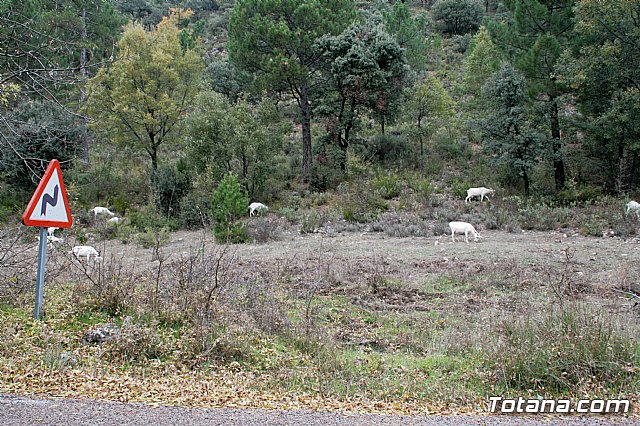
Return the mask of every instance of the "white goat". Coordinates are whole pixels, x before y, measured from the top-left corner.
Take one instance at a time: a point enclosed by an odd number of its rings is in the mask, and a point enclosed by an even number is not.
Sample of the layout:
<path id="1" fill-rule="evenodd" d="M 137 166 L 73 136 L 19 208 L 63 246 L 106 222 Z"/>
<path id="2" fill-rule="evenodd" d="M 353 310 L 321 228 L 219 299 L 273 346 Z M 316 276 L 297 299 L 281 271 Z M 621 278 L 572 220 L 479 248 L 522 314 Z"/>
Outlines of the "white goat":
<path id="1" fill-rule="evenodd" d="M 94 258 L 95 262 L 99 262 L 103 259 L 99 255 L 98 251 L 94 247 L 90 246 L 73 246 L 72 252 L 76 258 L 81 258 L 86 257 L 87 261 L 87 264 L 89 264 L 92 257 Z"/>
<path id="2" fill-rule="evenodd" d="M 47 238 L 48 248 L 53 249 L 55 248 L 55 244 L 60 244 L 64 242 L 64 238 L 56 237 L 53 235 L 48 235 Z M 38 235 L 36 240 L 40 241 L 40 237 Z"/>
<path id="3" fill-rule="evenodd" d="M 471 233 L 474 235 L 474 241 L 478 241 L 479 234 L 471 224 L 466 222 L 459 222 L 456 221 L 448 223 L 451 230 L 452 240 L 455 243 L 455 239 L 454 235 L 457 233 L 465 235 L 465 240 L 468 244 L 468 234 Z"/>
<path id="4" fill-rule="evenodd" d="M 94 215 L 94 219 L 97 219 L 97 216 L 105 214 L 111 216 L 111 217 L 116 216 L 108 209 L 109 208 L 96 206 L 88 212 L 95 214 Z"/>
<path id="5" fill-rule="evenodd" d="M 249 205 L 250 215 L 251 216 L 253 216 L 255 211 L 261 212 L 259 211 L 263 210 L 268 210 L 268 208 L 267 206 L 263 204 L 258 202 L 254 202 Z"/>
<path id="6" fill-rule="evenodd" d="M 55 232 L 55 231 L 59 229 L 58 227 L 48 227 L 48 234 L 49 236 L 53 236 Z"/>
<path id="7" fill-rule="evenodd" d="M 635 213 L 637 219 L 640 220 L 640 203 L 637 202 L 632 200 L 633 201 L 629 201 L 626 205 L 625 215 L 627 215 L 631 212 Z"/>
<path id="8" fill-rule="evenodd" d="M 108 223 L 113 224 L 118 224 L 122 222 L 123 222 L 124 219 L 116 216 L 113 217 L 107 220 Z"/>
<path id="9" fill-rule="evenodd" d="M 478 187 L 480 188 L 469 188 L 467 191 L 467 196 L 465 199 L 465 203 L 467 203 L 474 198 L 478 196 L 480 196 L 480 201 L 482 202 L 485 196 L 489 199 L 489 195 L 493 195 L 495 192 L 495 190 L 483 187 Z"/>

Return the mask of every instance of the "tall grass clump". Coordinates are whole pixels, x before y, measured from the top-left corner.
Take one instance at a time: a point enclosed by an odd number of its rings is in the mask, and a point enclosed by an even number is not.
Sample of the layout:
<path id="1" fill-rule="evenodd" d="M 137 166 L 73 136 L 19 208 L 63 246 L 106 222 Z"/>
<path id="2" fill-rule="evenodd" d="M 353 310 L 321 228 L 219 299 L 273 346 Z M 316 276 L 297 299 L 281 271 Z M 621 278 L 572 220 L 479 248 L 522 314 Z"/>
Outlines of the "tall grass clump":
<path id="1" fill-rule="evenodd" d="M 499 343 L 488 357 L 492 362 L 498 386 L 521 391 L 532 390 L 548 394 L 581 394 L 606 391 L 617 393 L 630 390 L 632 385 L 637 382 L 638 357 L 637 348 L 632 338 L 608 315 L 580 303 L 549 307 L 540 317 L 529 316 L 516 320 L 504 320 L 498 327 Z"/>

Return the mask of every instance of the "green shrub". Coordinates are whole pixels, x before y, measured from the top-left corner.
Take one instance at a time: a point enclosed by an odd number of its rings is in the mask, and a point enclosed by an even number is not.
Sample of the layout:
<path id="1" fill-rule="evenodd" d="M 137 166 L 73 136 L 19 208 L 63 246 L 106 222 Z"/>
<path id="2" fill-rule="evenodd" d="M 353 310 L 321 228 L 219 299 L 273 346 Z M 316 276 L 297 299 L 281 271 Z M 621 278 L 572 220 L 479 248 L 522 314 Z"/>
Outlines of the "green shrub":
<path id="1" fill-rule="evenodd" d="M 248 241 L 249 237 L 244 224 L 240 223 L 239 219 L 246 214 L 249 203 L 249 199 L 246 193 L 242 189 L 236 176 L 228 173 L 223 179 L 214 193 L 211 205 L 211 215 L 214 221 L 214 235 L 219 242 L 239 243 Z"/>
<path id="2" fill-rule="evenodd" d="M 193 230 L 201 228 L 209 223 L 209 204 L 210 202 L 209 195 L 194 191 L 183 197 L 180 203 L 180 209 L 179 224 L 181 228 Z"/>
<path id="3" fill-rule="evenodd" d="M 602 191 L 600 188 L 589 185 L 582 185 L 578 186 L 570 185 L 558 193 L 556 198 L 561 205 L 571 205 L 577 203 L 583 203 L 592 202 L 602 195 Z"/>
<path id="4" fill-rule="evenodd" d="M 381 213 L 388 210 L 388 203 L 378 195 L 376 191 L 366 185 L 356 185 L 354 188 L 350 188 L 350 192 L 347 196 L 342 208 L 343 218 L 352 222 L 367 223 L 372 222 L 378 219 Z"/>
<path id="5" fill-rule="evenodd" d="M 465 199 L 467 195 L 467 190 L 473 186 L 466 180 L 457 178 L 449 184 L 452 193 L 456 198 L 460 198 Z"/>
<path id="6" fill-rule="evenodd" d="M 385 134 L 372 137 L 367 143 L 365 149 L 365 157 L 374 162 L 387 166 L 394 166 L 411 165 L 415 164 L 416 153 L 413 144 L 408 141 L 405 137 L 394 135 Z"/>
<path id="7" fill-rule="evenodd" d="M 375 190 L 382 198 L 387 200 L 395 198 L 399 196 L 401 192 L 402 188 L 401 183 L 398 178 L 396 174 L 388 174 L 379 177 L 374 180 L 372 184 Z"/>
<path id="8" fill-rule="evenodd" d="M 185 167 L 182 162 L 178 162 L 177 166 L 160 166 L 151 176 L 151 182 L 155 203 L 158 210 L 163 216 L 175 218 L 180 215 L 180 211 L 181 199 L 191 190 L 191 183 L 189 177 L 185 171 Z"/>
<path id="9" fill-rule="evenodd" d="M 335 189 L 339 183 L 343 181 L 344 177 L 344 173 L 341 169 L 340 165 L 344 160 L 344 151 L 333 144 L 325 137 L 314 148 L 314 161 L 310 172 L 309 181 L 310 187 L 314 190 L 323 192 L 329 189 Z"/>
<path id="10" fill-rule="evenodd" d="M 153 205 L 147 205 L 136 211 L 131 212 L 129 216 L 129 225 L 141 231 L 145 231 L 149 229 L 154 230 L 160 229 L 165 227 L 172 230 L 177 229 L 177 221 L 174 219 L 170 219 L 165 217 L 158 212 Z"/>

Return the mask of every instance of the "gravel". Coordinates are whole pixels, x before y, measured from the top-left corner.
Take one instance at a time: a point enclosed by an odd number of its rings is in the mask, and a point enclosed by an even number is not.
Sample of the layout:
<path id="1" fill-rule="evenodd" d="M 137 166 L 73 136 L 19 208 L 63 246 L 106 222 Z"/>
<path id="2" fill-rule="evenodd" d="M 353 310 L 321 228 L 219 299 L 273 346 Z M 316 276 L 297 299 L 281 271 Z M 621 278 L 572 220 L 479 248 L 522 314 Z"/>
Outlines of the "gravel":
<path id="1" fill-rule="evenodd" d="M 114 425 L 169 425 L 173 426 L 188 425 L 192 426 L 203 425 L 288 425 L 323 426 L 346 425 L 352 426 L 367 425 L 527 425 L 630 425 L 639 423 L 637 418 L 607 417 L 595 415 L 589 417 L 540 415 L 525 417 L 509 415 L 479 416 L 436 415 L 432 416 L 354 415 L 334 412 L 330 413 L 305 411 L 288 411 L 253 409 L 215 409 L 175 407 L 161 406 L 157 407 L 136 403 L 122 403 L 90 400 L 38 399 L 5 395 L 0 395 L 0 425 L 8 426 L 21 425 L 62 425 L 66 426 L 83 425 L 101 426 Z"/>

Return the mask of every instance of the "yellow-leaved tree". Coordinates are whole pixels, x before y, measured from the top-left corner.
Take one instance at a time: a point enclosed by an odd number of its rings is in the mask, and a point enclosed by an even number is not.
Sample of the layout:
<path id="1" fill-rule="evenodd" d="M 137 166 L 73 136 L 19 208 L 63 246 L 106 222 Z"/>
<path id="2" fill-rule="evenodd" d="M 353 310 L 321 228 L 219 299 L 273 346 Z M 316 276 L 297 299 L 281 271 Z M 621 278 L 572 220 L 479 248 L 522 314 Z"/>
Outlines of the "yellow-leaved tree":
<path id="1" fill-rule="evenodd" d="M 185 42 L 185 30 L 178 27 L 178 23 L 189 16 L 190 11 L 172 10 L 170 17 L 165 17 L 153 31 L 147 31 L 139 24 L 131 24 L 126 27 L 118 46 L 118 58 L 103 68 L 88 83 L 88 97 L 87 108 L 93 130 L 103 135 L 105 139 L 148 153 L 153 171 L 158 168 L 158 152 L 160 145 L 178 142 L 179 127 L 197 92 L 203 69 L 203 63 L 197 51 Z"/>

